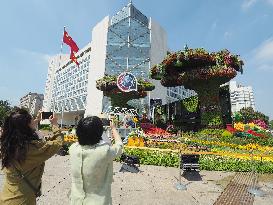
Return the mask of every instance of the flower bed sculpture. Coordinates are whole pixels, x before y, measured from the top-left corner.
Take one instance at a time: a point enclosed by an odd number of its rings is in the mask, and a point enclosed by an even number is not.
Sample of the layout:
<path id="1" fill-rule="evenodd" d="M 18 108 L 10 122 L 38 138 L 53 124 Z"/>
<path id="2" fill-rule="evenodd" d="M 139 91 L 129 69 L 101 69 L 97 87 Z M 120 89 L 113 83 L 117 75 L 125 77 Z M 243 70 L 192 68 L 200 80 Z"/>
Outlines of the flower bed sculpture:
<path id="1" fill-rule="evenodd" d="M 153 84 L 147 81 L 142 79 L 138 79 L 137 84 L 137 91 L 125 92 L 122 91 L 118 88 L 117 83 L 117 76 L 112 76 L 108 75 L 103 77 L 103 78 L 96 81 L 96 88 L 104 92 L 104 95 L 111 98 L 111 105 L 115 107 L 128 107 L 127 103 L 129 100 L 143 98 L 147 96 L 147 91 L 152 91 L 155 87 Z"/>
<path id="2" fill-rule="evenodd" d="M 237 75 L 237 72 L 242 72 L 242 68 L 243 62 L 239 59 L 238 55 L 233 55 L 227 50 L 223 50 L 219 52 L 209 53 L 205 50 L 201 48 L 193 49 L 188 49 L 186 46 L 185 50 L 172 53 L 167 55 L 167 57 L 159 64 L 152 67 L 150 73 L 152 79 L 161 80 L 161 84 L 166 87 L 174 87 L 183 85 L 186 89 L 191 89 L 197 92 L 200 103 L 201 119 L 201 123 L 202 127 L 218 128 L 223 126 L 223 124 L 219 99 L 219 86 L 229 81 Z"/>

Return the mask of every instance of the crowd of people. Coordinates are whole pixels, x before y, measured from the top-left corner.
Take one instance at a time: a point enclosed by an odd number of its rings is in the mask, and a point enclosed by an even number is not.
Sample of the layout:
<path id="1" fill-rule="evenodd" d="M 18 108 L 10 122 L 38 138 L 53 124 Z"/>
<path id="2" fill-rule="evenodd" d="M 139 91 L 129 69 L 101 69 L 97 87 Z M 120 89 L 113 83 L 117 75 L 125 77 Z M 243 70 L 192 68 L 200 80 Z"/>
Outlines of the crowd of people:
<path id="1" fill-rule="evenodd" d="M 53 136 L 49 138 L 40 138 L 37 132 L 37 125 L 41 119 L 40 113 L 34 120 L 28 112 L 22 109 L 17 109 L 6 118 L 0 133 L 0 157 L 2 168 L 5 176 L 4 185 L 0 197 L 0 205 L 17 205 L 21 204 L 32 205 L 36 204 L 37 197 L 41 196 L 41 190 L 42 176 L 44 171 L 45 161 L 52 157 L 59 151 L 63 144 L 63 135 L 58 125 L 58 120 L 54 115 L 50 116 L 49 120 L 52 126 Z M 71 188 L 70 203 L 74 205 L 83 204 L 89 204 L 104 205 L 112 204 L 111 195 L 111 184 L 113 180 L 113 160 L 117 157 L 121 155 L 123 146 L 122 140 L 113 123 L 110 126 L 112 137 L 116 140 L 113 145 L 103 140 L 102 136 L 104 131 L 102 120 L 96 116 L 92 116 L 80 119 L 77 125 L 76 134 L 78 138 L 78 142 L 71 145 L 69 149 L 72 181 Z"/>

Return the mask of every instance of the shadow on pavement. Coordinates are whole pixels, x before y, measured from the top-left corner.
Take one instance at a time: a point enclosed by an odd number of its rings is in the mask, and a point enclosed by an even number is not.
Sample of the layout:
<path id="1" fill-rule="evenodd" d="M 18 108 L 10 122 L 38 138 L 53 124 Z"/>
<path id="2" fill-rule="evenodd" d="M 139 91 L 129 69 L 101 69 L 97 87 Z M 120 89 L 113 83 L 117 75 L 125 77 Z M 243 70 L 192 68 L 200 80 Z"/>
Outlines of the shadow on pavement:
<path id="1" fill-rule="evenodd" d="M 184 171 L 182 175 L 182 177 L 183 177 L 189 181 L 202 181 L 202 177 L 203 175 L 201 176 L 199 172 L 194 170 L 195 171 Z"/>
<path id="2" fill-rule="evenodd" d="M 120 168 L 119 172 L 124 172 L 137 173 L 141 172 L 137 166 L 131 166 L 126 164 L 122 164 L 121 168 Z"/>

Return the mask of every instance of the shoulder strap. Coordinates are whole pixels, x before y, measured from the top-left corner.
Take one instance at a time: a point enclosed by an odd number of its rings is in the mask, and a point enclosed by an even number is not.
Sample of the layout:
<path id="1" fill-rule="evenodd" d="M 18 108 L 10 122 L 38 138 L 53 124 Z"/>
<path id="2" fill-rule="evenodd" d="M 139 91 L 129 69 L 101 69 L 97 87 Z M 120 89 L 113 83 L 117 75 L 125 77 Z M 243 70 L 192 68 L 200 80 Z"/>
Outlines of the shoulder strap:
<path id="1" fill-rule="evenodd" d="M 34 186 L 26 177 L 23 173 L 12 164 L 12 166 L 15 170 L 17 174 L 18 174 L 21 179 L 23 179 L 26 184 L 32 189 L 35 194 L 36 197 L 39 197 L 41 194 L 40 187 L 41 187 L 40 185 L 38 189 L 34 187 Z"/>

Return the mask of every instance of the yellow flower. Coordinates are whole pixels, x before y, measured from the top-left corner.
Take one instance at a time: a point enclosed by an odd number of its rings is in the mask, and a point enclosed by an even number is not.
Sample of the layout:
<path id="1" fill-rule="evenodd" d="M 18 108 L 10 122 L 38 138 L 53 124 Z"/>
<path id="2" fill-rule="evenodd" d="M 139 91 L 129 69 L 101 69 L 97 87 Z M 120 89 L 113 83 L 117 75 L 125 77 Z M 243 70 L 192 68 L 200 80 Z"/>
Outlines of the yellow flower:
<path id="1" fill-rule="evenodd" d="M 245 127 L 245 125 L 243 123 L 239 122 L 240 123 L 235 123 L 234 126 L 235 129 L 239 131 L 244 131 Z"/>
<path id="2" fill-rule="evenodd" d="M 139 122 L 138 121 L 138 120 L 135 116 L 133 119 L 134 124 L 135 123 Z"/>
<path id="3" fill-rule="evenodd" d="M 128 142 L 127 145 L 130 146 L 134 146 L 134 139 L 132 138 L 128 138 Z"/>

